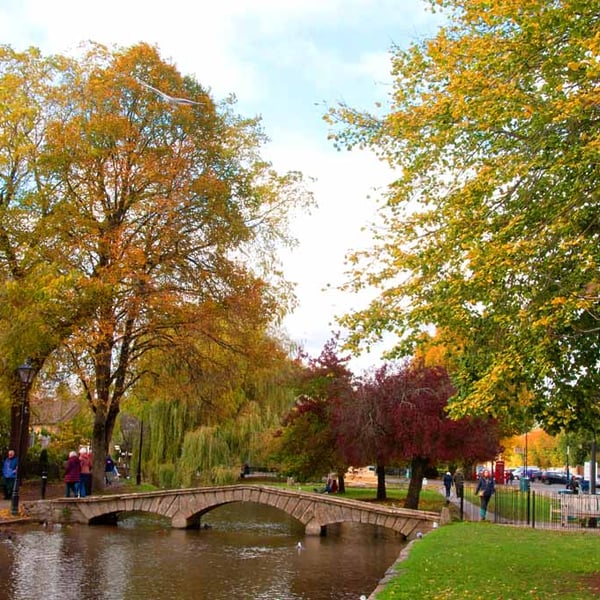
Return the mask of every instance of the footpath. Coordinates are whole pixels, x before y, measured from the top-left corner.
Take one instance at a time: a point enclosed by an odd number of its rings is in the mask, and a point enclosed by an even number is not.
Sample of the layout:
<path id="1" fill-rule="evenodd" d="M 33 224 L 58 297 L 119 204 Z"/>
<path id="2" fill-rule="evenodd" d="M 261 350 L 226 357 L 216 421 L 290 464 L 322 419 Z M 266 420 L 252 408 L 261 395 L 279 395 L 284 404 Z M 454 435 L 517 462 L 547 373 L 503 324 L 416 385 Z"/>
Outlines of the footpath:
<path id="1" fill-rule="evenodd" d="M 463 520 L 472 521 L 480 521 L 480 508 L 479 506 L 468 501 L 463 499 L 462 504 L 462 510 Z M 461 499 L 454 495 L 454 489 L 450 497 L 450 502 L 457 507 L 460 512 L 461 508 Z M 445 496 L 445 489 L 440 492 Z"/>
<path id="2" fill-rule="evenodd" d="M 19 508 L 20 515 L 11 515 L 11 500 L 5 500 L 3 494 L 0 494 L 0 527 L 13 524 L 29 522 L 31 520 L 24 515 L 21 506 Z M 19 505 L 24 501 L 42 500 L 40 480 L 27 480 L 19 487 Z M 51 482 L 46 484 L 45 493 L 45 499 L 51 499 L 64 497 L 65 493 L 65 484 L 62 482 Z M 121 486 L 120 482 L 115 482 L 109 489 L 112 494 L 113 491 L 118 494 L 118 490 Z"/>
<path id="3" fill-rule="evenodd" d="M 9 524 L 13 524 L 23 522 L 28 522 L 29 520 L 23 513 L 20 506 L 20 514 L 15 516 L 11 514 L 11 499 L 6 500 L 3 495 L 0 495 L 0 526 Z M 26 481 L 19 487 L 19 503 L 24 501 L 41 500 L 41 482 L 39 481 Z M 46 499 L 61 497 L 65 494 L 65 484 L 59 482 L 55 483 L 48 483 L 46 486 L 45 495 Z"/>

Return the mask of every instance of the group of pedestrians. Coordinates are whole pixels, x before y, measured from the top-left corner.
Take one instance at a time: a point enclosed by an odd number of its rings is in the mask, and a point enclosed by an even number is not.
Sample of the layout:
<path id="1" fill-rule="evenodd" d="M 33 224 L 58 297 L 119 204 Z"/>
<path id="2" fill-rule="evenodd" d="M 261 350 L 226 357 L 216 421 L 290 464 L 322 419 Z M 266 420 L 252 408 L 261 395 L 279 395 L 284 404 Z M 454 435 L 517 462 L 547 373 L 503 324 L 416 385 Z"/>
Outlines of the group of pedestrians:
<path id="1" fill-rule="evenodd" d="M 489 470 L 484 469 L 479 476 L 475 491 L 475 495 L 479 497 L 480 501 L 480 519 L 486 521 L 488 504 L 492 496 L 495 492 L 495 482 Z M 452 485 L 455 485 L 456 495 L 457 498 L 464 498 L 464 475 L 459 468 L 453 476 L 448 470 L 443 478 L 443 484 L 445 489 L 446 503 L 450 501 Z"/>
<path id="2" fill-rule="evenodd" d="M 64 468 L 65 497 L 78 497 L 83 498 L 92 494 L 92 473 L 93 457 L 86 447 L 82 447 L 78 452 L 74 451 L 70 452 Z M 2 467 L 2 482 L 5 501 L 11 498 L 17 477 L 18 467 L 18 458 L 11 448 L 4 459 Z M 110 456 L 106 457 L 104 477 L 107 485 L 111 485 L 119 476 L 115 463 Z"/>
<path id="3" fill-rule="evenodd" d="M 456 498 L 462 498 L 464 494 L 464 475 L 461 469 L 457 469 L 453 477 L 449 471 L 444 474 L 443 483 L 445 490 L 446 502 L 448 503 L 450 501 L 451 493 L 452 486 L 454 485 L 456 493 Z"/>
<path id="4" fill-rule="evenodd" d="M 92 454 L 88 452 L 86 448 L 81 448 L 78 453 L 72 450 L 65 465 L 65 471 L 64 480 L 66 485 L 65 494 L 66 497 L 85 497 L 91 495 L 92 491 L 92 469 L 93 459 Z"/>
<path id="5" fill-rule="evenodd" d="M 65 493 L 66 497 L 78 497 L 82 498 L 91 495 L 92 491 L 92 469 L 93 461 L 92 454 L 88 452 L 86 448 L 81 448 L 78 455 L 75 451 L 71 451 L 68 459 L 65 465 L 65 473 L 64 480 L 66 485 L 66 489 Z M 117 468 L 111 456 L 107 455 L 105 462 L 104 477 L 106 485 L 111 485 L 119 476 Z"/>

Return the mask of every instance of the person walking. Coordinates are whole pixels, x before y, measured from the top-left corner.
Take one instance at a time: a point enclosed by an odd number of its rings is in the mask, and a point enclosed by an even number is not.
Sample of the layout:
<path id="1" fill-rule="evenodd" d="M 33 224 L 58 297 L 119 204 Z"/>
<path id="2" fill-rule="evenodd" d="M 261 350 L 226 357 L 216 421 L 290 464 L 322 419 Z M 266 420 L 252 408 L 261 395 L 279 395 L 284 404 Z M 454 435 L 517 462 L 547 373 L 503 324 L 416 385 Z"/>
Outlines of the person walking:
<path id="1" fill-rule="evenodd" d="M 15 454 L 14 450 L 9 450 L 3 463 L 2 474 L 4 485 L 4 499 L 10 499 L 13 491 L 16 480 L 18 467 L 18 458 Z"/>
<path id="2" fill-rule="evenodd" d="M 459 499 L 464 497 L 464 475 L 461 469 L 457 469 L 454 476 L 454 482 L 456 494 Z"/>
<path id="3" fill-rule="evenodd" d="M 452 485 L 453 483 L 453 479 L 451 474 L 448 470 L 444 476 L 443 479 L 443 483 L 445 490 L 446 502 L 449 503 L 450 499 Z"/>
<path id="4" fill-rule="evenodd" d="M 87 448 L 83 447 L 79 450 L 79 459 L 81 468 L 80 485 L 79 487 L 80 497 L 85 497 L 91 495 L 92 475 L 92 455 L 88 453 Z"/>
<path id="5" fill-rule="evenodd" d="M 579 484 L 577 479 L 573 476 L 571 476 L 569 481 L 566 487 L 574 494 L 578 494 L 579 490 Z"/>
<path id="6" fill-rule="evenodd" d="M 495 483 L 491 475 L 489 470 L 485 469 L 479 479 L 475 492 L 476 495 L 480 497 L 480 517 L 482 521 L 486 519 L 488 505 L 491 497 L 495 491 Z"/>
<path id="7" fill-rule="evenodd" d="M 116 475 L 116 467 L 114 462 L 111 456 L 107 455 L 105 463 L 105 481 L 106 485 L 111 485 L 115 479 Z"/>
<path id="8" fill-rule="evenodd" d="M 64 479 L 66 486 L 65 495 L 67 498 L 71 497 L 71 492 L 75 498 L 79 496 L 79 490 L 81 470 L 81 465 L 76 451 L 71 451 L 65 466 L 65 474 Z"/>

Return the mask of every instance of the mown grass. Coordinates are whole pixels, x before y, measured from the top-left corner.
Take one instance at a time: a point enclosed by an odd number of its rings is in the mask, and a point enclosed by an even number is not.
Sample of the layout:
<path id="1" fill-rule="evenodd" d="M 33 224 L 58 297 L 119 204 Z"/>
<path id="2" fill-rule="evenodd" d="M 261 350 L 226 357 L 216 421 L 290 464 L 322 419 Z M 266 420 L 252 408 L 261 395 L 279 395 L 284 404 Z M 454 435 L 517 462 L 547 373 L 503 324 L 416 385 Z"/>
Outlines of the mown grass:
<path id="1" fill-rule="evenodd" d="M 346 486 L 344 494 L 340 494 L 339 497 L 366 501 L 371 502 L 379 502 L 402 507 L 407 494 L 407 484 L 388 484 L 386 487 L 386 500 L 382 501 L 376 501 L 376 488 L 371 486 L 356 487 L 352 486 Z M 419 510 L 439 512 L 446 504 L 445 500 L 437 488 L 423 488 L 420 495 L 419 504 Z M 297 489 L 303 491 L 313 491 L 322 488 L 322 484 L 309 483 L 307 484 L 294 484 L 293 489 Z M 287 484 L 274 482 L 261 482 L 260 485 L 271 485 L 275 487 L 280 487 L 291 488 Z M 452 511 L 455 507 L 450 506 Z M 254 483 L 249 480 L 249 484 Z"/>
<path id="2" fill-rule="evenodd" d="M 454 522 L 431 532 L 422 539 L 413 542 L 407 558 L 396 565 L 397 574 L 381 592 L 376 595 L 377 600 L 402 599 L 455 600 L 521 600 L 525 598 L 539 600 L 556 598 L 583 600 L 600 597 L 600 538 L 597 534 L 553 531 L 495 525 L 491 523 Z"/>

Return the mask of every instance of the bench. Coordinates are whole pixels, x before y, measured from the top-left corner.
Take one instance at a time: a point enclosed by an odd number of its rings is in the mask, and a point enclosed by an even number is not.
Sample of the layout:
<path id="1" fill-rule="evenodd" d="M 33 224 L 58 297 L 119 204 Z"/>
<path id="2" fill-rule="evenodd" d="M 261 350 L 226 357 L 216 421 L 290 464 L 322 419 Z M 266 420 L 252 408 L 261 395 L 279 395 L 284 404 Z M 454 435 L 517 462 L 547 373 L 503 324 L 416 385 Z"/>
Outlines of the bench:
<path id="1" fill-rule="evenodd" d="M 574 521 L 584 527 L 597 527 L 600 516 L 600 495 L 578 494 L 561 494 L 560 501 L 560 512 L 561 526 L 567 526 Z"/>

